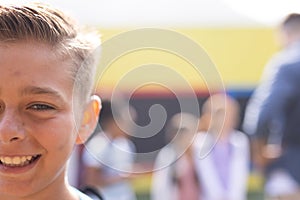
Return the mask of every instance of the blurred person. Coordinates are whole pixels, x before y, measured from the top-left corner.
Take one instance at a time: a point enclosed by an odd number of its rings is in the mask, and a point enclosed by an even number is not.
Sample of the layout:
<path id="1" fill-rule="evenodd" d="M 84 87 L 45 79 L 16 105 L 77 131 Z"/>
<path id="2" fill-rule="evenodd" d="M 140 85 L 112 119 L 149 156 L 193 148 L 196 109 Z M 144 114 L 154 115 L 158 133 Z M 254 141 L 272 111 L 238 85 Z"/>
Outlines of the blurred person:
<path id="1" fill-rule="evenodd" d="M 193 158 L 193 154 L 191 150 L 190 146 L 197 131 L 198 121 L 196 117 L 191 114 L 185 113 L 180 113 L 173 116 L 169 121 L 166 128 L 166 138 L 170 143 L 161 150 L 157 156 L 154 167 L 155 171 L 153 173 L 152 177 L 151 200 L 200 200 L 200 189 L 197 175 L 196 174 Z"/>
<path id="2" fill-rule="evenodd" d="M 255 134 L 257 126 L 259 112 L 262 105 L 264 101 L 267 97 L 269 95 L 271 86 L 278 71 L 281 67 L 287 63 L 292 63 L 300 59 L 299 46 L 299 22 L 297 22 L 298 14 L 291 14 L 282 22 L 277 33 L 279 45 L 281 46 L 282 50 L 275 54 L 269 61 L 265 67 L 261 78 L 260 83 L 254 92 L 250 99 L 246 109 L 243 125 L 245 132 L 251 135 Z"/>
<path id="3" fill-rule="evenodd" d="M 295 199 L 300 199 L 299 187 L 300 181 L 300 137 L 299 130 L 300 106 L 300 93 L 298 86 L 300 83 L 300 14 L 290 14 L 283 22 L 280 27 L 281 38 L 283 49 L 271 59 L 270 64 L 266 66 L 261 83 L 255 91 L 248 104 L 244 121 L 244 130 L 248 133 L 253 136 L 254 161 L 257 167 L 265 172 L 266 181 L 265 186 L 265 191 L 268 198 Z"/>
<path id="4" fill-rule="evenodd" d="M 134 192 L 129 181 L 132 168 L 134 161 L 134 156 L 135 148 L 133 143 L 128 138 L 121 128 L 125 122 L 122 116 L 122 108 L 117 107 L 116 109 L 113 109 L 114 104 L 108 101 L 102 101 L 102 114 L 99 118 L 99 124 L 102 131 L 95 134 L 87 144 L 83 154 L 83 162 L 85 166 L 83 177 L 85 186 L 89 188 L 96 188 L 105 200 L 132 200 L 136 199 Z"/>
<path id="5" fill-rule="evenodd" d="M 235 129 L 239 121 L 239 105 L 235 100 L 223 94 L 214 94 L 202 105 L 202 117 L 205 117 L 209 126 L 207 132 L 200 132 L 194 142 L 193 146 L 195 154 L 194 155 L 196 169 L 201 185 L 202 200 L 245 200 L 247 195 L 247 185 L 249 166 L 249 142 L 246 135 Z"/>

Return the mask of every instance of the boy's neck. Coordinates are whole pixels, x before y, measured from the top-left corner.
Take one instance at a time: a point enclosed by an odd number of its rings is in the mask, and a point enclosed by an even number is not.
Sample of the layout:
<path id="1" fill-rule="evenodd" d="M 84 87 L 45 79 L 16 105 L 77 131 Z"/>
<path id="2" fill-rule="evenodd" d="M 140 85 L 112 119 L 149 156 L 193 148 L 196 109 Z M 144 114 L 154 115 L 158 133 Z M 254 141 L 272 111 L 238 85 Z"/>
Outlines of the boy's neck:
<path id="1" fill-rule="evenodd" d="M 75 190 L 73 190 L 71 186 L 70 186 L 65 178 L 65 168 L 61 175 L 60 173 L 58 178 L 55 179 L 52 183 L 42 190 L 37 193 L 23 197 L 6 196 L 1 194 L 1 200 L 79 200 L 79 197 Z"/>

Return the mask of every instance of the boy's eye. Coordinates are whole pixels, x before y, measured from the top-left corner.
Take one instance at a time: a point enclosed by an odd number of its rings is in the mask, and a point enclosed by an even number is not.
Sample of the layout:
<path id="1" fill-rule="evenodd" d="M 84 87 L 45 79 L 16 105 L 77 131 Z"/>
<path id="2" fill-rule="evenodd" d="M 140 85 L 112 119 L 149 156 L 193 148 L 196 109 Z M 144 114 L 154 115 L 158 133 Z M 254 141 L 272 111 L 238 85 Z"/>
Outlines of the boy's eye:
<path id="1" fill-rule="evenodd" d="M 58 110 L 57 107 L 54 106 L 50 104 L 41 102 L 34 102 L 30 104 L 26 107 L 26 110 L 28 114 L 28 116 L 32 117 L 34 119 L 48 119 L 54 117 Z"/>
<path id="2" fill-rule="evenodd" d="M 28 109 L 39 110 L 37 111 L 50 110 L 54 110 L 54 107 L 50 106 L 46 104 L 34 104 L 30 106 L 29 105 Z"/>

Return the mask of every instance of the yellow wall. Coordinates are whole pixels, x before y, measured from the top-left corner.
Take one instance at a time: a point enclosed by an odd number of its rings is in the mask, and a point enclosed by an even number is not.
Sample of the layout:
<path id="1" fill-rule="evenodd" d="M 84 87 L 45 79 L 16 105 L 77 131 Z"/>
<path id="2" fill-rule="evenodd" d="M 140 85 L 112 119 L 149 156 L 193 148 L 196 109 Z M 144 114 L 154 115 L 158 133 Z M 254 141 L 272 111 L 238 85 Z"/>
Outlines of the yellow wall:
<path id="1" fill-rule="evenodd" d="M 275 42 L 274 32 L 272 29 L 258 28 L 220 28 L 216 29 L 172 29 L 188 37 L 202 46 L 215 64 L 227 88 L 242 89 L 254 87 L 258 82 L 264 66 L 273 53 L 279 49 Z M 178 77 L 167 74 L 162 70 L 162 73 L 140 70 L 140 72 L 130 75 L 131 71 L 137 69 L 142 65 L 154 63 L 162 65 L 169 69 L 172 69 L 190 84 L 197 90 L 205 90 L 205 80 L 195 70 L 192 65 L 180 57 L 168 52 L 161 51 L 156 49 L 152 50 L 147 49 L 135 51 L 122 56 L 112 62 L 98 80 L 98 90 L 109 90 L 113 87 L 121 85 L 124 90 L 132 91 L 137 86 L 142 87 L 141 83 L 148 77 L 156 77 L 155 81 L 164 80 L 163 84 L 168 88 L 171 84 L 178 88 L 182 86 Z M 126 29 L 100 29 L 103 42 L 109 41 L 110 38 L 126 31 Z M 122 78 L 130 77 L 124 82 L 119 82 Z M 152 88 L 156 89 L 161 86 L 154 85 Z M 151 86 L 148 85 L 147 89 L 151 90 Z"/>

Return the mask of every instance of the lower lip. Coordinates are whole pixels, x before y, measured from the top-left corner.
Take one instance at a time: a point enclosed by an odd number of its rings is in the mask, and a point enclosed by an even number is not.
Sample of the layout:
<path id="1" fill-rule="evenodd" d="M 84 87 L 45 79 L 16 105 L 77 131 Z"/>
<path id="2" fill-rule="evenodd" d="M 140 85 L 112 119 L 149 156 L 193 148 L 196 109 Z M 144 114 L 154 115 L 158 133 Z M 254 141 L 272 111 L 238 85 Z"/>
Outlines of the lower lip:
<path id="1" fill-rule="evenodd" d="M 34 167 L 35 167 L 35 166 L 38 162 L 40 160 L 41 156 L 39 157 L 35 160 L 29 164 L 24 166 L 16 167 L 17 166 L 13 167 L 5 166 L 1 164 L 0 165 L 0 172 L 1 174 L 12 175 L 16 175 L 27 172 Z"/>

